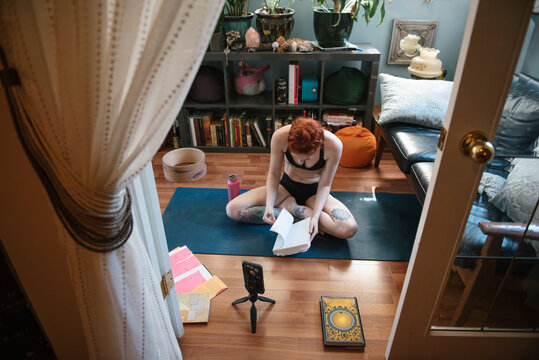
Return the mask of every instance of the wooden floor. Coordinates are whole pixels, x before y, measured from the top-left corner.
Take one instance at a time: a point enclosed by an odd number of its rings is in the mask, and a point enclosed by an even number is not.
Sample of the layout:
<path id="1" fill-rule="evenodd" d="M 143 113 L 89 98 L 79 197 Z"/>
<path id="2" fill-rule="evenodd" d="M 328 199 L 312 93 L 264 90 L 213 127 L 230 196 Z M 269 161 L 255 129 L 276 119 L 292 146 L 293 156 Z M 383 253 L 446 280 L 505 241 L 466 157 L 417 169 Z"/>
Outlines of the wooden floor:
<path id="1" fill-rule="evenodd" d="M 212 255 L 197 254 L 200 261 L 214 274 L 218 275 L 228 286 L 227 290 L 211 300 L 210 323 L 202 325 L 185 325 L 185 333 L 179 343 L 185 360 L 202 359 L 383 359 L 408 263 L 404 262 L 285 258 Z M 263 185 L 269 164 L 269 154 L 206 154 L 208 173 L 204 178 L 193 183 L 179 184 L 165 181 L 161 165 L 161 158 L 165 152 L 161 151 L 155 157 L 153 162 L 161 208 L 163 212 L 177 187 L 192 187 L 225 188 L 228 175 L 235 172 L 241 180 L 241 187 L 247 189 Z M 357 296 L 367 344 L 363 351 L 323 347 L 319 302 L 321 295 L 330 296 Z M 350 169 L 339 167 L 332 186 L 333 191 L 412 193 L 411 188 L 389 153 L 385 153 L 379 168 Z M 250 302 L 231 306 L 231 302 L 247 294 L 243 284 L 241 265 L 243 259 L 263 265 L 266 291 L 264 295 L 277 301 L 272 305 L 257 301 L 258 315 L 257 334 L 251 334 L 249 316 Z"/>

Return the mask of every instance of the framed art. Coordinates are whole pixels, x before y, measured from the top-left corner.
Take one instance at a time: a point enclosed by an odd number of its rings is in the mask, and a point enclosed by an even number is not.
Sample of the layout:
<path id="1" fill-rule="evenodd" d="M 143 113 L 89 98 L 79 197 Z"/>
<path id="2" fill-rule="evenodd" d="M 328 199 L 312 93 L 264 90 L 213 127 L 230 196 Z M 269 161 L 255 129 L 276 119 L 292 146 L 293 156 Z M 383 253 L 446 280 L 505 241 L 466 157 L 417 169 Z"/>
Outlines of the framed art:
<path id="1" fill-rule="evenodd" d="M 412 57 L 405 54 L 404 50 L 401 48 L 400 43 L 407 35 L 416 35 L 420 37 L 419 44 L 423 47 L 434 47 L 434 43 L 436 36 L 438 24 L 438 21 L 432 20 L 418 20 L 394 19 L 392 34 L 387 64 L 406 65 L 410 64 Z"/>

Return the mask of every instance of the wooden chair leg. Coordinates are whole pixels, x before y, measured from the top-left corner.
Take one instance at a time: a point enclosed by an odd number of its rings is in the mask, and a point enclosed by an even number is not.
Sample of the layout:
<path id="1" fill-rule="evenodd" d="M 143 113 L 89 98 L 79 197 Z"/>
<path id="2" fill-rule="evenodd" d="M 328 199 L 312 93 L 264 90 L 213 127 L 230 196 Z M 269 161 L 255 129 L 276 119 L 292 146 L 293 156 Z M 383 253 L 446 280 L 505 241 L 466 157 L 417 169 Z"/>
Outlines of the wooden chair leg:
<path id="1" fill-rule="evenodd" d="M 489 259 L 479 259 L 477 264 L 466 284 L 456 309 L 451 320 L 451 326 L 462 326 L 466 320 L 475 308 L 494 276 L 494 270 L 495 264 Z"/>
<path id="2" fill-rule="evenodd" d="M 378 167 L 386 144 L 386 142 L 381 130 L 378 130 L 376 156 L 375 154 L 375 159 L 374 168 Z"/>

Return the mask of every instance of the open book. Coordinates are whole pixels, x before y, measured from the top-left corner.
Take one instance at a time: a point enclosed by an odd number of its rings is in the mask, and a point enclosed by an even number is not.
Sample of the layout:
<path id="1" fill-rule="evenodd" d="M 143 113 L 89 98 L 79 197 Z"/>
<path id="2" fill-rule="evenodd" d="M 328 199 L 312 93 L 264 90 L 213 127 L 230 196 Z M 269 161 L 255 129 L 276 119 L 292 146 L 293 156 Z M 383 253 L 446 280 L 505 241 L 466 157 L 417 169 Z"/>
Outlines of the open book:
<path id="1" fill-rule="evenodd" d="M 298 253 L 304 250 L 309 245 L 310 241 L 309 224 L 310 226 L 310 217 L 293 224 L 294 218 L 286 209 L 282 209 L 277 219 L 270 229 L 272 231 L 278 234 L 273 249 L 273 254 L 281 256 L 290 255 Z"/>

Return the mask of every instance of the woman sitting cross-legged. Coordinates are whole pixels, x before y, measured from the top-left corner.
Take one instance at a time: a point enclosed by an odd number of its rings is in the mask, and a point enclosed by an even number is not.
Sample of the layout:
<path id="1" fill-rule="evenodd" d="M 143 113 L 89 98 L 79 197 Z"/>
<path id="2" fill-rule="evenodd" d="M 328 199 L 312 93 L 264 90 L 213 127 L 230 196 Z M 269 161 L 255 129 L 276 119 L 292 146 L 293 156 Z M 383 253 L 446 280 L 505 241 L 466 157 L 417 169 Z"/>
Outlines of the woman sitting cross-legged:
<path id="1" fill-rule="evenodd" d="M 298 118 L 291 124 L 278 129 L 272 136 L 271 145 L 270 165 L 266 185 L 246 192 L 231 200 L 226 207 L 226 213 L 231 219 L 250 223 L 273 224 L 280 209 L 286 209 L 298 219 L 311 218 L 309 229 L 311 241 L 318 232 L 345 239 L 351 237 L 356 233 L 358 226 L 352 214 L 345 205 L 330 194 L 330 189 L 342 152 L 342 143 L 334 134 L 323 129 L 319 122 L 306 118 Z M 284 160 L 284 173 L 279 181 Z"/>

